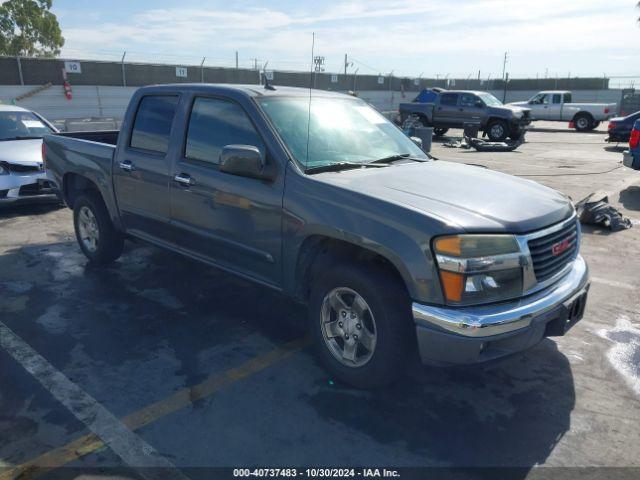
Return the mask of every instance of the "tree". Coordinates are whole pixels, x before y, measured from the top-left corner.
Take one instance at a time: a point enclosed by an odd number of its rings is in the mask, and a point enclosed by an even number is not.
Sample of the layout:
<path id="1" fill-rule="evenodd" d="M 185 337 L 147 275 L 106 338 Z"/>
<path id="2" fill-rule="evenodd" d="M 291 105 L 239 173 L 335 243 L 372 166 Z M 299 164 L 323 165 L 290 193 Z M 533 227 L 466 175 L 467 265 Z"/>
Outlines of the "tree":
<path id="1" fill-rule="evenodd" d="M 15 56 L 54 56 L 60 54 L 60 48 L 65 44 L 56 16 L 51 12 L 52 0 L 8 0 L 0 4 L 0 54 Z"/>

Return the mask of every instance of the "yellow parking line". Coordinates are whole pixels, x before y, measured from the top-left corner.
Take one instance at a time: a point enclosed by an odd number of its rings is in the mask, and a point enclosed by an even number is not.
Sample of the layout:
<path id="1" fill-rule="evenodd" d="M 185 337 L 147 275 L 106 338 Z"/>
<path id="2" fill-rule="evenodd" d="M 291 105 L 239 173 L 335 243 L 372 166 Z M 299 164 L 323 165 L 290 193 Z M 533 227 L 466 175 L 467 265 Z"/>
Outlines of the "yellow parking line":
<path id="1" fill-rule="evenodd" d="M 220 374 L 214 374 L 199 384 L 178 391 L 162 400 L 149 405 L 121 419 L 122 423 L 132 430 L 137 430 L 171 413 L 178 411 L 223 389 L 238 381 L 257 373 L 297 352 L 309 344 L 309 339 L 305 337 L 287 343 L 263 355 L 254 358 L 237 367 L 232 368 Z M 0 480 L 11 480 L 16 479 L 25 480 L 35 478 L 47 472 L 63 466 L 97 450 L 106 445 L 95 434 L 87 434 L 73 441 L 66 445 L 52 450 L 24 463 L 4 471 L 0 475 Z"/>

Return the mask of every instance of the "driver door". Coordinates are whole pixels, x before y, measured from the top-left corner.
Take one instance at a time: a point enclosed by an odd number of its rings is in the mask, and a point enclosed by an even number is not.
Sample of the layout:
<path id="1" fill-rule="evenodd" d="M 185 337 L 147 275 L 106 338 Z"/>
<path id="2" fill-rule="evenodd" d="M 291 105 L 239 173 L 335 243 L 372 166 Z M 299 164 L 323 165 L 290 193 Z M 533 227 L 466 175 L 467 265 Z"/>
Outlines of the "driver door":
<path id="1" fill-rule="evenodd" d="M 540 93 L 535 96 L 529 101 L 528 108 L 530 108 L 531 112 L 532 119 L 539 120 L 549 118 L 547 111 L 549 107 L 550 99 L 550 95 L 545 93 Z"/>

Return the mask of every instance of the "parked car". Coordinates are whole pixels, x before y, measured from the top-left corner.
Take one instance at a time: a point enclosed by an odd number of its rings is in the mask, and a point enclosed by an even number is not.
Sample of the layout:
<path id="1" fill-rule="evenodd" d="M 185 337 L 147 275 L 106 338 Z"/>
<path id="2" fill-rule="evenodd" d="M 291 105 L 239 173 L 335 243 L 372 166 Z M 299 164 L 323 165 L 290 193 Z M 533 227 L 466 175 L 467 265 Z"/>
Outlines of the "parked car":
<path id="1" fill-rule="evenodd" d="M 600 122 L 615 116 L 616 112 L 616 103 L 607 104 L 603 103 L 572 103 L 572 92 L 568 91 L 541 91 L 526 101 L 508 103 L 510 105 L 526 107 L 531 110 L 532 120 L 559 121 L 570 122 L 573 128 L 579 131 L 589 131 L 598 127 Z"/>
<path id="2" fill-rule="evenodd" d="M 422 91 L 413 102 L 399 104 L 400 121 L 404 122 L 410 116 L 415 116 L 425 126 L 433 126 L 435 135 L 444 135 L 451 128 L 462 128 L 465 123 L 478 121 L 480 130 L 484 132 L 492 141 L 503 141 L 508 137 L 518 140 L 530 122 L 529 109 L 504 105 L 490 93 L 478 91 L 451 91 L 439 89 Z"/>
<path id="3" fill-rule="evenodd" d="M 631 131 L 636 120 L 640 119 L 640 111 L 624 117 L 615 117 L 610 120 L 608 126 L 608 136 L 606 141 L 611 142 L 629 142 Z"/>
<path id="4" fill-rule="evenodd" d="M 307 305 L 311 332 L 319 356 L 336 377 L 358 387 L 382 386 L 400 377 L 407 357 L 417 349 L 425 363 L 474 364 L 524 350 L 549 335 L 561 335 L 582 317 L 589 287 L 587 266 L 579 254 L 580 230 L 573 205 L 565 195 L 536 183 L 478 167 L 430 160 L 403 132 L 359 98 L 299 88 L 226 85 L 181 84 L 141 88 L 133 95 L 120 132 L 96 133 L 93 142 L 86 133 L 50 135 L 44 138 L 46 167 L 73 212 L 77 241 L 91 263 L 108 263 L 121 256 L 125 236 L 138 238 L 266 285 Z M 251 298 L 251 290 L 236 292 Z"/>
<path id="5" fill-rule="evenodd" d="M 623 151 L 623 164 L 628 167 L 636 170 L 640 170 L 640 118 L 634 124 L 632 130 L 630 134 L 629 145 L 629 150 Z"/>
<path id="6" fill-rule="evenodd" d="M 58 131 L 45 119 L 36 113 L 17 106 L 7 105 L 0 105 L 0 204 L 10 203 L 27 200 L 57 200 L 55 193 L 49 184 L 43 167 L 41 150 L 43 136 Z"/>

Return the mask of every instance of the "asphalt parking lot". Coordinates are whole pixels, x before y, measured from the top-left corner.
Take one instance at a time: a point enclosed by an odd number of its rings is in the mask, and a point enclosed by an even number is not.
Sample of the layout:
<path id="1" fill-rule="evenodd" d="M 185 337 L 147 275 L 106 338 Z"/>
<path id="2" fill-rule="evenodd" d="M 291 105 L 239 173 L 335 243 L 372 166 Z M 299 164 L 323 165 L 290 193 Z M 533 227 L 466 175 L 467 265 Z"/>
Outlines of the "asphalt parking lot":
<path id="1" fill-rule="evenodd" d="M 527 142 L 513 153 L 482 153 L 447 148 L 437 141 L 432 152 L 436 157 L 517 174 L 556 188 L 577 200 L 598 189 L 608 193 L 610 202 L 636 223 L 633 229 L 614 233 L 585 226 L 582 251 L 591 269 L 592 288 L 585 318 L 564 337 L 548 339 L 523 354 L 482 366 L 440 369 L 413 365 L 392 389 L 360 392 L 335 382 L 313 357 L 306 339 L 304 309 L 267 290 L 185 258 L 140 243 L 128 243 L 124 256 L 108 269 L 90 268 L 75 242 L 70 210 L 47 205 L 10 207 L 0 213 L 0 478 L 64 478 L 82 473 L 106 473 L 127 478 L 216 478 L 205 467 L 264 466 L 349 466 L 520 467 L 515 476 L 544 476 L 545 467 L 638 467 L 634 469 L 589 471 L 593 478 L 632 478 L 640 472 L 640 274 L 640 174 L 620 166 L 622 154 L 604 143 L 603 132 L 537 131 L 527 133 Z"/>

